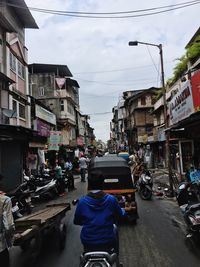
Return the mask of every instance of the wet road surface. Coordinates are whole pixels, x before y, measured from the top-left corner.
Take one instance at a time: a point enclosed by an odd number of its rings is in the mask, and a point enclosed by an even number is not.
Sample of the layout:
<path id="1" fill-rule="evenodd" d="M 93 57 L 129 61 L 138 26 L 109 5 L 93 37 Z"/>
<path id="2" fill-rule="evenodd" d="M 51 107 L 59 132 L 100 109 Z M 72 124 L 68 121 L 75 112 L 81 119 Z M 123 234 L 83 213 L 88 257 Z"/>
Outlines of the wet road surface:
<path id="1" fill-rule="evenodd" d="M 175 200 L 158 199 L 155 196 L 152 201 L 143 201 L 137 196 L 139 215 L 140 217 L 136 225 L 132 225 L 124 224 L 119 227 L 120 245 L 120 261 L 124 263 L 124 267 L 161 267 L 196 267 L 200 266 L 200 241 L 193 242 L 185 239 L 185 226 Z M 71 211 L 67 212 L 66 216 L 67 232 L 66 245 L 64 250 L 60 251 L 58 247 L 58 242 L 55 235 L 51 235 L 45 240 L 39 256 L 34 262 L 29 254 L 22 252 L 18 246 L 11 249 L 11 267 L 29 267 L 33 266 L 42 267 L 79 267 L 79 257 L 82 251 L 79 237 L 80 231 L 80 227 L 73 225 L 73 216 L 75 208 L 73 205 Z M 86 193 L 86 183 L 81 183 L 80 179 L 76 179 L 76 183 L 77 191 L 69 192 L 65 197 L 57 199 L 56 202 L 61 202 L 65 201 L 70 202 L 75 199 Z"/>

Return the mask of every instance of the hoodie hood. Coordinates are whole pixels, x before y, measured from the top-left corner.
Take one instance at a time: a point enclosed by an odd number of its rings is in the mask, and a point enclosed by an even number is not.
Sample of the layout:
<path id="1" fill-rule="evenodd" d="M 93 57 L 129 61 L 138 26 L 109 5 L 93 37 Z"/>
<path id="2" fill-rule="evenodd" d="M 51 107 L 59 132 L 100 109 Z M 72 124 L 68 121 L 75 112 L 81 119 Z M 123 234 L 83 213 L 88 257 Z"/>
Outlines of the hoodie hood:
<path id="1" fill-rule="evenodd" d="M 87 196 L 85 196 L 85 202 L 91 209 L 96 210 L 101 210 L 105 209 L 106 206 L 107 208 L 108 203 L 109 195 L 102 191 L 99 191 L 95 192 L 89 192 Z"/>

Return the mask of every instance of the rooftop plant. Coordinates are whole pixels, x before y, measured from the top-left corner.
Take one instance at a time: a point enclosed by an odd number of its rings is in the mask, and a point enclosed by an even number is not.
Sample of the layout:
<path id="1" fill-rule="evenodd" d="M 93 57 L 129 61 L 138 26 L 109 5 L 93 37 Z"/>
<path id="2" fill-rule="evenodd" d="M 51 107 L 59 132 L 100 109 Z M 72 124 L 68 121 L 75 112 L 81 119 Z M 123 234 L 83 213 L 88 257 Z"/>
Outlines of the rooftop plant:
<path id="1" fill-rule="evenodd" d="M 195 39 L 193 43 L 189 46 L 186 49 L 185 55 L 178 59 L 179 61 L 179 62 L 175 67 L 174 69 L 172 78 L 168 79 L 167 84 L 170 85 L 174 84 L 187 70 L 188 64 L 189 62 L 194 63 L 196 59 L 200 56 L 200 35 L 198 35 Z"/>

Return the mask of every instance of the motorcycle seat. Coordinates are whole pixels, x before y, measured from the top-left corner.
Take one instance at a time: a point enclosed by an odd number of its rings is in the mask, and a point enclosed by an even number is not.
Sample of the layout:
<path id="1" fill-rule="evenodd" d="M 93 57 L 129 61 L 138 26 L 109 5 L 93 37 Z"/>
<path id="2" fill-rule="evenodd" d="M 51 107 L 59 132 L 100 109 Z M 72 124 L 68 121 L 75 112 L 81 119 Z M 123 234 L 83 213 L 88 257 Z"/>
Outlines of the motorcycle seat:
<path id="1" fill-rule="evenodd" d="M 189 212 L 193 212 L 197 210 L 200 210 L 200 203 L 196 203 L 194 204 L 188 204 L 186 208 L 186 211 Z"/>

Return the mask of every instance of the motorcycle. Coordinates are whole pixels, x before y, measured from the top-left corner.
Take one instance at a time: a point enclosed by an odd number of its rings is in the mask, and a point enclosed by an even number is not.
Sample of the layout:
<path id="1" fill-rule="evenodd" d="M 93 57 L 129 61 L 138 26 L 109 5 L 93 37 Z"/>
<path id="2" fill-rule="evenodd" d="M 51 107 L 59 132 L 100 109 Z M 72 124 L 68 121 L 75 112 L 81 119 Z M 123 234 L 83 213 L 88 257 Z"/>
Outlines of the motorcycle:
<path id="1" fill-rule="evenodd" d="M 20 211 L 17 200 L 15 197 L 11 197 L 12 207 L 12 214 L 15 222 L 15 220 L 22 217 L 23 216 L 20 212 Z"/>
<path id="2" fill-rule="evenodd" d="M 152 176 L 149 170 L 144 170 L 140 176 L 138 182 L 138 191 L 142 199 L 146 200 L 150 200 L 152 196 L 152 192 L 153 182 Z"/>
<path id="3" fill-rule="evenodd" d="M 62 169 L 62 173 L 64 180 L 65 184 L 65 188 L 69 188 L 69 174 L 67 170 L 65 168 L 63 171 Z"/>
<path id="4" fill-rule="evenodd" d="M 13 204 L 13 207 L 15 207 L 15 209 L 19 208 L 20 215 L 21 214 L 30 214 L 32 211 L 33 206 L 31 200 L 31 196 L 34 191 L 31 191 L 26 180 L 26 179 L 23 180 L 25 181 L 12 191 L 7 194 L 10 197 Z M 16 208 L 16 204 L 17 202 L 17 206 Z"/>
<path id="5" fill-rule="evenodd" d="M 96 267 L 94 266 L 103 267 L 123 267 L 123 266 L 119 261 L 117 254 L 113 252 L 99 251 L 94 251 L 90 252 L 87 252 L 82 254 L 80 258 L 80 267 Z"/>
<path id="6" fill-rule="evenodd" d="M 185 222 L 186 223 L 188 232 L 187 237 L 192 237 L 194 233 L 195 234 L 199 234 L 200 232 L 200 204 L 198 200 L 198 198 L 195 191 L 192 187 L 192 184 L 188 182 L 182 182 L 178 187 L 176 194 L 177 201 L 184 218 Z"/>

